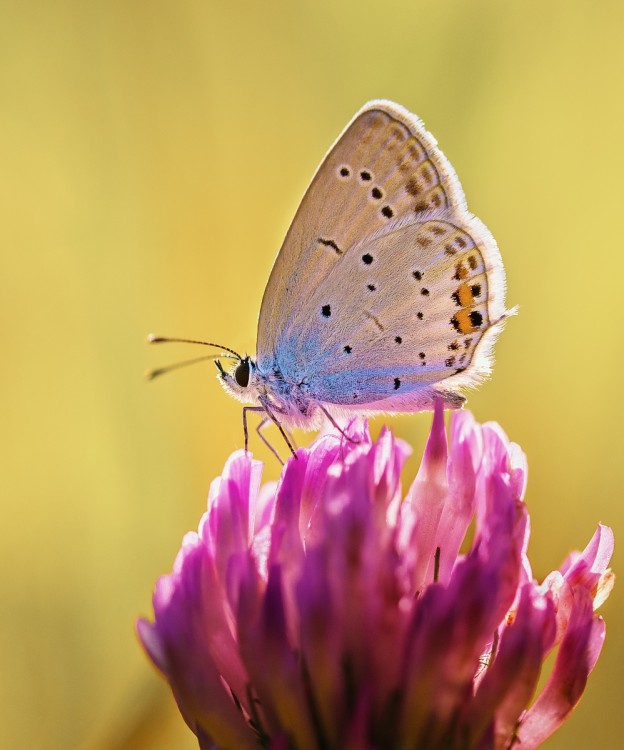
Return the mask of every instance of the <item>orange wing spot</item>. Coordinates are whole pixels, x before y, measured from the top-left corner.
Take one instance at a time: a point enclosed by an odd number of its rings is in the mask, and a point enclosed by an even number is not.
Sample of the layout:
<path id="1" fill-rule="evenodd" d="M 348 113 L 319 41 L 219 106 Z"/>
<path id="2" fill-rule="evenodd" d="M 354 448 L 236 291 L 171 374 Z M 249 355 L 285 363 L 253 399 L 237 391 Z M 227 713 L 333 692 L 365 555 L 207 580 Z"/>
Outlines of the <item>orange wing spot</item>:
<path id="1" fill-rule="evenodd" d="M 427 195 L 427 199 L 430 207 L 438 208 L 441 206 L 446 204 L 446 194 L 440 185 L 438 184 L 429 191 Z"/>
<path id="2" fill-rule="evenodd" d="M 425 182 L 431 186 L 437 183 L 437 176 L 432 164 L 428 159 L 427 161 L 423 163 L 419 169 L 420 175 Z"/>
<path id="3" fill-rule="evenodd" d="M 405 141 L 403 145 L 407 146 L 403 152 L 399 157 L 398 162 L 399 169 L 404 173 L 408 172 L 413 173 L 414 167 L 426 157 L 424 149 L 416 139 L 410 138 Z"/>
<path id="4" fill-rule="evenodd" d="M 397 124 L 395 124 L 393 128 L 390 130 L 389 137 L 384 147 L 388 150 L 394 150 L 397 146 L 401 146 L 406 140 L 408 136 L 408 132 Z"/>
<path id="5" fill-rule="evenodd" d="M 463 282 L 451 296 L 458 306 L 463 307 L 468 307 L 472 305 L 474 301 L 474 294 L 471 286 Z"/>
<path id="6" fill-rule="evenodd" d="M 428 237 L 424 235 L 419 235 L 416 240 L 418 245 L 419 245 L 423 248 L 425 248 L 431 245 L 432 244 L 432 240 Z"/>
<path id="7" fill-rule="evenodd" d="M 456 264 L 455 269 L 455 274 L 452 278 L 456 280 L 461 280 L 465 279 L 468 275 L 468 269 L 464 265 L 462 261 L 461 261 Z"/>
<path id="8" fill-rule="evenodd" d="M 471 312 L 465 309 L 462 309 L 455 314 L 451 319 L 451 324 L 457 332 L 463 335 L 464 334 L 472 333 L 478 330 L 480 326 L 475 324 L 479 319 L 475 320 L 474 316 L 471 316 Z"/>
<path id="9" fill-rule="evenodd" d="M 431 197 L 431 201 L 432 203 L 436 208 L 441 206 L 443 202 L 443 200 L 442 196 L 439 192 L 435 192 Z"/>
<path id="10" fill-rule="evenodd" d="M 368 118 L 368 130 L 376 130 L 383 127 L 387 127 L 389 119 L 387 114 L 380 111 L 376 110 L 370 112 L 370 116 Z"/>
<path id="11" fill-rule="evenodd" d="M 405 185 L 405 189 L 407 193 L 415 197 L 421 192 L 421 188 L 418 179 L 414 178 L 410 178 Z"/>

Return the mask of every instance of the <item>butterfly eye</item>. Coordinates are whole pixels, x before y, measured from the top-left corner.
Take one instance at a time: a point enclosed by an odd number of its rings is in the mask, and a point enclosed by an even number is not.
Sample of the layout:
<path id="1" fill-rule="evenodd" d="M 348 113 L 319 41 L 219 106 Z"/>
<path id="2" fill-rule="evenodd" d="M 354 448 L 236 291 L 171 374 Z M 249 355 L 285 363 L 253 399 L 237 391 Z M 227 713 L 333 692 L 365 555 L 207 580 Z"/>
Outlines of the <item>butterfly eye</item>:
<path id="1" fill-rule="evenodd" d="M 245 357 L 236 368 L 234 375 L 235 380 L 238 385 L 243 388 L 247 387 L 249 383 L 250 371 L 250 365 L 249 358 Z"/>

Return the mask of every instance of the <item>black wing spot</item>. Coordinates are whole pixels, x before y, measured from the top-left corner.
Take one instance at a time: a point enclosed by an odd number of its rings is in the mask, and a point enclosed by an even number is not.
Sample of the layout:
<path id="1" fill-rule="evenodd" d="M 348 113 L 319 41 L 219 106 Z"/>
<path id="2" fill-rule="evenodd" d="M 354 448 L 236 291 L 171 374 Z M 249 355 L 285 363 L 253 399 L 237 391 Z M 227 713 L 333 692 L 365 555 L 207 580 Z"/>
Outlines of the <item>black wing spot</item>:
<path id="1" fill-rule="evenodd" d="M 469 313 L 470 320 L 473 327 L 477 328 L 481 326 L 483 322 L 483 316 L 479 311 L 475 310 Z"/>
<path id="2" fill-rule="evenodd" d="M 398 390 L 401 385 L 401 382 L 399 378 L 397 377 L 395 378 L 394 379 L 394 389 L 397 390 Z"/>
<path id="3" fill-rule="evenodd" d="M 373 260 L 373 256 L 368 253 L 367 253 L 362 256 L 362 261 L 367 265 L 368 265 L 372 264 Z"/>
<path id="4" fill-rule="evenodd" d="M 417 318 L 420 320 L 423 320 L 423 316 L 424 317 L 422 312 L 418 312 L 417 314 Z"/>
<path id="5" fill-rule="evenodd" d="M 381 209 L 381 213 L 387 218 L 392 218 L 394 214 L 393 211 L 390 206 L 385 206 Z"/>
<path id="6" fill-rule="evenodd" d="M 339 247 L 334 241 L 330 239 L 318 238 L 318 242 L 322 244 L 327 247 L 332 247 L 338 255 L 342 255 L 343 251 Z"/>
<path id="7" fill-rule="evenodd" d="M 455 341 L 448 345 L 448 349 L 452 351 L 457 351 L 459 348 L 459 344 L 456 342 L 458 341 Z"/>
<path id="8" fill-rule="evenodd" d="M 455 356 L 450 356 L 452 357 L 448 357 L 445 361 L 445 366 L 450 368 L 451 367 L 455 364 Z"/>
<path id="9" fill-rule="evenodd" d="M 373 284 L 368 284 L 367 287 L 371 292 L 376 290 L 376 286 Z"/>
<path id="10" fill-rule="evenodd" d="M 412 274 L 415 279 L 419 281 L 422 279 L 423 273 L 420 271 L 413 271 L 413 274 Z"/>
<path id="11" fill-rule="evenodd" d="M 396 336 L 395 339 L 394 339 L 397 344 L 401 344 L 403 340 L 401 336 Z"/>
<path id="12" fill-rule="evenodd" d="M 329 318 L 331 314 L 331 307 L 328 303 L 322 307 L 321 312 L 324 318 Z"/>
<path id="13" fill-rule="evenodd" d="M 420 359 L 423 360 L 426 358 L 426 354 L 424 352 L 420 352 L 419 355 Z"/>
<path id="14" fill-rule="evenodd" d="M 346 178 L 350 176 L 350 169 L 346 165 L 341 167 L 339 172 L 341 176 Z"/>
<path id="15" fill-rule="evenodd" d="M 475 284 L 471 286 L 471 293 L 473 297 L 477 297 L 481 295 L 481 285 L 479 284 Z"/>
<path id="16" fill-rule="evenodd" d="M 371 194 L 374 199 L 381 199 L 383 194 L 381 190 L 377 187 L 373 187 L 371 191 Z"/>
<path id="17" fill-rule="evenodd" d="M 429 296 L 429 290 L 426 288 L 422 288 L 421 291 L 421 295 L 425 296 Z"/>
<path id="18" fill-rule="evenodd" d="M 362 181 L 370 181 L 372 178 L 371 173 L 367 170 L 362 170 L 360 173 L 360 177 Z"/>
<path id="19" fill-rule="evenodd" d="M 349 354 L 352 352 L 352 348 L 350 345 L 346 345 L 343 350 L 345 353 Z"/>

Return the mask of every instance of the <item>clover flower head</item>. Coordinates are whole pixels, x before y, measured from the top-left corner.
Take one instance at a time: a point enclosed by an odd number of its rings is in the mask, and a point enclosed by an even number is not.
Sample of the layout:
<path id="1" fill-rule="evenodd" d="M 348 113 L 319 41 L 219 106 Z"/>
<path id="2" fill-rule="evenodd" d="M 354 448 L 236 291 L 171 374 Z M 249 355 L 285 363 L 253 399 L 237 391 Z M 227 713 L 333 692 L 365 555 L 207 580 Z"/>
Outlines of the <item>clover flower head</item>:
<path id="1" fill-rule="evenodd" d="M 495 423 L 479 425 L 468 411 L 453 414 L 448 445 L 442 409 L 438 403 L 420 469 L 404 497 L 399 475 L 410 448 L 384 428 L 375 442 L 359 419 L 348 424 L 347 438 L 327 433 L 287 462 L 279 482 L 261 486 L 262 464 L 240 450 L 230 457 L 221 476 L 213 482 L 198 533 L 187 533 L 171 573 L 159 579 L 153 596 L 154 621 L 139 620 L 137 633 L 148 655 L 170 685 L 184 718 L 203 748 L 297 750 L 335 749 L 492 750 L 536 748 L 563 722 L 579 700 L 602 647 L 606 626 L 594 610 L 608 595 L 614 581 L 608 567 L 613 547 L 612 531 L 601 524 L 583 552 L 573 554 L 540 584 L 533 577 L 527 555 L 529 520 L 523 499 L 527 470 L 524 454 Z M 558 646 L 554 666 L 539 695 L 534 696 L 545 657 Z"/>

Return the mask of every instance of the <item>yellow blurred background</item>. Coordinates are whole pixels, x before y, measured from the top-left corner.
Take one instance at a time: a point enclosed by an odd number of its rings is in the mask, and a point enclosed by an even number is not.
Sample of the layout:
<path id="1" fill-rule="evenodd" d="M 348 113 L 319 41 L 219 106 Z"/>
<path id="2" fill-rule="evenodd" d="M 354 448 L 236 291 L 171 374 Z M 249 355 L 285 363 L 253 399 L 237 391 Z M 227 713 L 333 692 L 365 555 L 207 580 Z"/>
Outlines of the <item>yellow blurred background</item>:
<path id="1" fill-rule="evenodd" d="M 616 0 L 518 0 L 239 2 L 200 0 L 0 2 L 0 309 L 2 324 L 2 521 L 0 525 L 0 747 L 21 750 L 184 750 L 196 747 L 164 684 L 154 675 L 133 637 L 134 617 L 151 612 L 150 595 L 156 576 L 169 570 L 183 534 L 198 524 L 209 485 L 232 450 L 242 446 L 241 406 L 222 393 L 209 362 L 147 385 L 143 370 L 197 353 L 183 347 L 147 348 L 147 332 L 208 338 L 253 353 L 258 309 L 272 262 L 305 187 L 324 152 L 355 111 L 371 97 L 393 98 L 423 118 L 456 168 L 473 211 L 489 225 L 501 247 L 508 274 L 509 303 L 522 305 L 499 342 L 494 377 L 468 399 L 479 420 L 496 419 L 529 455 L 532 563 L 539 579 L 558 565 L 572 547 L 584 547 L 599 520 L 614 526 L 618 544 L 624 544 L 623 461 L 622 205 L 624 179 L 624 5 Z M 624 664 L 622 599 L 619 587 L 603 610 L 608 625 L 606 646 L 577 713 L 545 746 L 551 750 L 621 746 Z M 419 415 L 393 419 L 396 431 L 420 449 L 431 417 Z M 278 465 L 252 437 L 252 448 L 275 478 Z M 404 480 L 412 479 L 416 464 L 411 460 Z"/>

